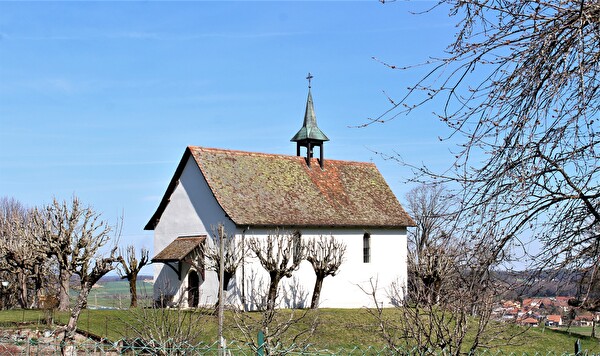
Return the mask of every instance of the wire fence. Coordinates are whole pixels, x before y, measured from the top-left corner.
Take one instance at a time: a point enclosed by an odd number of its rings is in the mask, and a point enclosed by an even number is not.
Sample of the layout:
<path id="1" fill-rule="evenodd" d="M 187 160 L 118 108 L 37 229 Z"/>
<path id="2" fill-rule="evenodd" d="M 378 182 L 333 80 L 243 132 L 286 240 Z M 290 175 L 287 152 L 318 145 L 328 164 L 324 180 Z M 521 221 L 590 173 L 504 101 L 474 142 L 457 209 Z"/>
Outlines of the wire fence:
<path id="1" fill-rule="evenodd" d="M 257 355 L 261 356 L 272 355 L 321 355 L 325 356 L 340 355 L 356 356 L 361 355 L 434 355 L 444 356 L 449 354 L 442 351 L 434 351 L 416 348 L 412 349 L 391 349 L 387 347 L 380 348 L 372 347 L 362 347 L 344 348 L 336 350 L 320 350 L 311 346 L 296 347 L 292 346 L 284 348 L 282 347 L 268 348 L 266 344 L 256 349 L 250 345 L 231 343 L 221 349 L 219 343 L 209 344 L 202 343 L 194 345 L 183 343 L 176 344 L 168 341 L 161 344 L 153 340 L 133 339 L 122 339 L 115 342 L 97 342 L 87 339 L 68 346 L 58 340 L 44 341 L 34 338 L 21 339 L 17 338 L 0 338 L 0 355 L 58 355 L 62 353 L 69 355 L 239 355 L 243 356 Z M 524 353 L 482 350 L 469 354 L 475 356 L 563 356 L 576 354 L 548 352 Z M 600 355 L 581 351 L 578 355 Z"/>

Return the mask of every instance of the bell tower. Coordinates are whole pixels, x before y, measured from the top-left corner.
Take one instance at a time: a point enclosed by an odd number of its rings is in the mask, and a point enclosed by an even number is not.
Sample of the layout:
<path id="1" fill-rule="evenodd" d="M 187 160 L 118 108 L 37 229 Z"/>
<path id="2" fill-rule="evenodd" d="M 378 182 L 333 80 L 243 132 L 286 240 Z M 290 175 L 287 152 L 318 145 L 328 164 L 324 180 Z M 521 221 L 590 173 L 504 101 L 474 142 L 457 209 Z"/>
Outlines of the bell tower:
<path id="1" fill-rule="evenodd" d="M 318 128 L 316 120 L 311 92 L 311 81 L 313 77 L 309 72 L 307 78 L 308 82 L 308 95 L 305 112 L 303 126 L 294 136 L 291 141 L 297 143 L 297 156 L 301 156 L 301 147 L 306 147 L 307 152 L 306 157 L 307 164 L 310 168 L 311 160 L 313 157 L 313 151 L 315 147 L 319 147 L 319 151 L 320 155 L 319 162 L 320 167 L 323 168 L 324 164 L 323 144 L 325 141 L 329 141 L 328 137 Z"/>

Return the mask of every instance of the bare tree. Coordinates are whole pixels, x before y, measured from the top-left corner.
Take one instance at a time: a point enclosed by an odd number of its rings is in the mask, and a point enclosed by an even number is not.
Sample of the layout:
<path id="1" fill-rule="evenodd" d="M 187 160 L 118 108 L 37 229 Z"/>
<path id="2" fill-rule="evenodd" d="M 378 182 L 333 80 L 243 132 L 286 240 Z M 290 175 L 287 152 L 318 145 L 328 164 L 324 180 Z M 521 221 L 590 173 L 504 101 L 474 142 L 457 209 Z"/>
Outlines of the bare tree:
<path id="1" fill-rule="evenodd" d="M 239 240 L 236 239 L 235 236 L 228 236 L 220 223 L 218 228 L 213 228 L 213 239 L 212 243 L 207 245 L 204 252 L 208 262 L 208 269 L 216 272 L 217 276 L 220 276 L 220 262 L 221 256 L 219 248 L 221 239 L 223 239 L 224 247 L 224 254 L 223 263 L 224 267 L 223 276 L 223 290 L 227 290 L 230 282 L 243 260 L 245 252 Z M 223 236 L 219 235 L 219 231 L 223 231 Z"/>
<path id="2" fill-rule="evenodd" d="M 596 238 L 595 244 L 591 246 L 583 253 L 588 262 L 586 266 L 577 270 L 579 285 L 576 299 L 569 300 L 570 305 L 594 312 L 600 312 L 600 306 L 597 301 L 600 301 L 600 239 Z M 600 225 L 597 225 L 592 234 L 599 235 Z M 595 334 L 595 320 L 594 318 L 592 333 Z"/>
<path id="3" fill-rule="evenodd" d="M 5 272 L 2 278 L 3 281 L 7 281 L 13 290 L 18 290 L 18 293 L 14 293 L 21 308 L 36 307 L 42 294 L 55 290 L 53 260 L 49 255 L 47 245 L 37 238 L 39 229 L 34 220 L 34 210 L 26 208 L 17 200 L 10 198 L 1 198 L 0 203 L 0 258 L 0 270 Z"/>
<path id="4" fill-rule="evenodd" d="M 327 276 L 335 276 L 344 260 L 344 256 L 346 251 L 346 245 L 342 242 L 336 240 L 333 235 L 328 238 L 321 236 L 318 238 L 314 238 L 309 241 L 306 246 L 306 258 L 311 264 L 316 275 L 316 279 L 311 302 L 311 308 L 315 309 L 318 307 L 323 281 Z"/>
<path id="5" fill-rule="evenodd" d="M 409 276 L 408 285 L 413 292 L 413 297 L 425 298 L 426 303 L 436 304 L 443 287 L 442 278 L 452 278 L 456 260 L 460 254 L 458 250 L 458 240 L 452 237 L 455 233 L 457 223 L 454 219 L 456 215 L 450 209 L 457 206 L 447 192 L 446 188 L 442 184 L 426 185 L 422 184 L 410 190 L 406 195 L 406 208 L 415 222 L 416 226 L 408 232 L 408 272 Z"/>
<path id="6" fill-rule="evenodd" d="M 302 243 L 301 239 L 296 238 L 293 234 L 283 233 L 278 230 L 273 233 L 271 233 L 265 238 L 252 238 L 248 239 L 248 244 L 249 248 L 256 256 L 263 267 L 268 273 L 270 278 L 267 299 L 267 310 L 273 310 L 275 307 L 279 283 L 282 278 L 287 278 L 291 277 L 293 272 L 299 268 L 300 262 L 304 259 L 305 248 Z"/>
<path id="7" fill-rule="evenodd" d="M 318 326 L 318 319 L 315 311 L 311 309 L 299 310 L 291 309 L 283 310 L 275 308 L 264 310 L 259 313 L 248 312 L 235 308 L 231 311 L 236 327 L 230 335 L 232 340 L 239 339 L 241 333 L 241 341 L 251 346 L 253 350 L 260 354 L 269 355 L 282 355 L 305 351 L 305 347 L 309 344 L 310 340 Z M 259 334 L 263 336 L 263 339 L 257 338 Z"/>
<path id="8" fill-rule="evenodd" d="M 106 257 L 99 254 L 98 248 L 105 244 L 90 243 L 90 240 L 85 239 L 81 241 L 80 256 L 73 268 L 73 273 L 79 276 L 80 284 L 79 293 L 77 297 L 75 305 L 71 308 L 69 321 L 64 328 L 63 344 L 69 346 L 74 341 L 77 324 L 81 312 L 87 305 L 87 300 L 92 287 L 105 275 L 116 267 L 115 264 L 118 260 L 116 253 L 117 249 L 116 245 Z M 63 354 L 71 354 L 66 347 L 62 349 Z M 103 239 L 107 237 L 96 236 L 95 238 Z"/>
<path id="9" fill-rule="evenodd" d="M 416 226 L 408 234 L 409 249 L 414 251 L 417 259 L 422 251 L 427 247 L 437 243 L 451 232 L 455 223 L 453 214 L 451 210 L 453 203 L 453 199 L 442 184 L 422 184 L 411 189 L 406 195 L 406 207 L 410 215 L 415 222 Z"/>
<path id="10" fill-rule="evenodd" d="M 495 0 L 442 0 L 435 6 L 448 6 L 450 15 L 456 18 L 457 30 L 455 41 L 448 46 L 445 57 L 428 61 L 432 69 L 384 114 L 368 122 L 385 122 L 427 104 L 438 105 L 437 117 L 448 125 L 450 132 L 440 136 L 459 140 L 451 169 L 440 173 L 419 165 L 414 166 L 420 180 L 436 179 L 451 182 L 461 189 L 462 217 L 465 221 L 463 233 L 478 238 L 477 248 L 491 252 L 491 262 L 531 256 L 537 269 L 565 269 L 586 270 L 597 262 L 586 257 L 597 246 L 600 236 L 596 228 L 600 223 L 600 156 L 598 152 L 599 137 L 600 82 L 599 78 L 600 38 L 599 22 L 600 4 L 596 1 L 523 0 L 510 2 Z M 600 298 L 584 294 L 580 304 L 589 310 L 600 310 Z M 529 256 L 525 245 L 531 235 L 541 246 L 539 252 Z M 392 68 L 411 68 L 384 63 Z"/>
<path id="11" fill-rule="evenodd" d="M 131 333 L 122 336 L 127 337 L 134 334 L 135 339 L 128 339 L 123 351 L 127 351 L 127 347 L 131 347 L 134 353 L 139 353 L 146 346 L 151 354 L 166 355 L 177 353 L 172 350 L 181 349 L 183 354 L 185 349 L 199 342 L 198 338 L 205 331 L 206 325 L 214 321 L 212 313 L 201 309 L 185 310 L 178 305 L 183 305 L 183 293 L 174 304 L 178 306 L 170 308 L 155 305 L 149 308 L 133 308 L 128 311 L 128 317 L 122 319 Z"/>
<path id="12" fill-rule="evenodd" d="M 73 197 L 70 203 L 66 201 L 60 202 L 56 199 L 50 204 L 36 211 L 35 218 L 40 229 L 38 238 L 48 247 L 48 255 L 56 258 L 59 272 L 59 310 L 67 310 L 69 306 L 69 284 L 72 274 L 81 274 L 87 272 L 88 266 L 100 248 L 106 244 L 110 239 L 109 233 L 111 229 L 106 222 L 100 219 L 100 215 L 90 207 L 84 207 L 77 197 Z"/>
<path id="13" fill-rule="evenodd" d="M 453 252 L 444 251 L 445 260 L 444 275 L 437 286 L 439 292 L 435 299 L 431 298 L 432 293 L 429 285 L 417 279 L 406 290 L 402 281 L 393 284 L 388 292 L 388 297 L 398 302 L 394 313 L 382 307 L 375 292 L 378 288 L 376 279 L 371 281 L 371 289 L 363 289 L 373 300 L 375 307 L 367 310 L 376 319 L 381 335 L 391 349 L 400 353 L 434 354 L 439 352 L 451 355 L 461 355 L 466 350 L 473 354 L 479 347 L 489 347 L 507 344 L 515 335 L 505 331 L 497 332 L 489 330 L 492 307 L 497 293 L 496 287 L 486 266 L 478 264 L 466 250 L 455 248 Z"/>
<path id="14" fill-rule="evenodd" d="M 138 306 L 137 286 L 137 281 L 138 275 L 142 268 L 149 263 L 149 251 L 145 248 L 141 248 L 141 255 L 139 259 L 137 258 L 135 248 L 132 244 L 127 247 L 125 258 L 122 251 L 119 252 L 118 261 L 121 267 L 117 270 L 122 279 L 127 279 L 129 283 L 130 297 L 131 297 L 130 306 L 132 309 Z"/>
<path id="15" fill-rule="evenodd" d="M 470 239 L 461 232 L 464 227 L 455 210 L 460 208 L 450 191 L 440 184 L 417 186 L 406 194 L 406 206 L 417 226 L 408 233 L 409 248 L 408 259 L 408 281 L 406 289 L 402 281 L 393 284 L 388 294 L 391 300 L 397 301 L 397 313 L 390 313 L 380 306 L 376 296 L 377 281 L 372 281 L 371 289 L 364 291 L 371 295 L 376 307 L 368 311 L 376 318 L 382 335 L 389 347 L 398 352 L 410 350 L 416 353 L 429 353 L 460 354 L 465 350 L 473 352 L 479 347 L 496 345 L 508 342 L 512 335 L 504 333 L 502 338 L 496 338 L 496 332 L 483 332 L 488 328 L 494 299 L 498 294 L 498 284 L 492 279 L 489 253 L 474 249 Z"/>
<path id="16" fill-rule="evenodd" d="M 36 220 L 39 230 L 39 238 L 48 248 L 48 254 L 58 261 L 60 287 L 59 294 L 59 308 L 69 309 L 69 281 L 72 275 L 78 275 L 80 284 L 79 293 L 75 304 L 70 311 L 70 318 L 64 329 L 63 341 L 66 346 L 62 350 L 63 354 L 69 353 L 77 326 L 77 322 L 82 309 L 86 307 L 89 293 L 94 284 L 104 275 L 114 269 L 117 261 L 115 240 L 115 246 L 105 257 L 100 250 L 111 240 L 110 234 L 111 228 L 91 207 L 83 207 L 77 197 L 73 197 L 71 203 L 54 201 L 42 209 L 36 211 Z M 116 230 L 118 236 L 120 232 L 118 226 Z"/>
<path id="17" fill-rule="evenodd" d="M 31 231 L 32 227 L 31 220 L 31 212 L 15 199 L 3 198 L 0 201 L 0 255 L 2 258 L 2 269 L 7 272 L 4 281 L 8 281 L 15 286 L 19 292 L 17 299 L 21 308 L 27 308 L 29 305 L 29 291 L 32 286 L 29 282 L 31 278 L 35 277 L 34 271 L 38 265 L 43 264 L 45 257 L 45 253 L 41 247 L 35 240 Z"/>

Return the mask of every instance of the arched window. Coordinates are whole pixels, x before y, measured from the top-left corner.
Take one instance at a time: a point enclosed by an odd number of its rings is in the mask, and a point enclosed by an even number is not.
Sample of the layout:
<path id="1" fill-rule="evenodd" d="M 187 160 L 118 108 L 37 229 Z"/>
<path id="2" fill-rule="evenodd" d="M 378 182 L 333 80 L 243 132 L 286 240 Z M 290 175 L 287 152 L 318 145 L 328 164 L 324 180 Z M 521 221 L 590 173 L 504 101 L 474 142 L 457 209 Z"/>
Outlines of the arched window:
<path id="1" fill-rule="evenodd" d="M 369 263 L 371 262 L 371 258 L 370 243 L 371 238 L 369 233 L 364 233 L 363 238 L 363 262 L 365 263 Z"/>

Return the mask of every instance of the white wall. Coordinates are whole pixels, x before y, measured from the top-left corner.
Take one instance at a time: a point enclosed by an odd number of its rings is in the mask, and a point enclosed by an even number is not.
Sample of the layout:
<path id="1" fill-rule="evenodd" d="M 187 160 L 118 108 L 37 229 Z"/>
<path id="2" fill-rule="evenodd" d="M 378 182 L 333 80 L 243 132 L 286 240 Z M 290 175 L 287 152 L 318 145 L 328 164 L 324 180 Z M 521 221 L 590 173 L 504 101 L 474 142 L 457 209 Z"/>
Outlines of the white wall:
<path id="1" fill-rule="evenodd" d="M 405 287 L 407 274 L 406 267 L 406 258 L 407 250 L 405 229 L 399 230 L 371 229 L 366 231 L 371 234 L 371 263 L 363 263 L 363 236 L 366 230 L 358 229 L 312 229 L 300 229 L 303 240 L 331 234 L 337 239 L 344 242 L 347 247 L 345 260 L 336 276 L 325 278 L 320 298 L 320 307 L 351 308 L 359 308 L 367 306 L 374 306 L 373 298 L 365 292 L 372 291 L 372 285 L 377 287 L 376 293 L 378 301 L 385 306 L 393 306 L 388 292 L 392 282 L 398 282 Z M 291 278 L 284 278 L 281 283 L 278 300 L 282 307 L 309 307 L 316 278 L 312 267 L 308 261 L 303 261 Z M 257 294 L 257 285 L 262 295 L 266 294 L 269 279 L 268 275 L 259 263 L 256 258 L 249 258 L 245 267 L 247 300 L 251 310 L 255 305 L 252 296 Z M 245 232 L 246 238 L 252 237 L 266 238 L 269 233 L 268 229 L 251 229 Z M 237 285 L 241 288 L 242 273 L 237 273 Z"/>
<path id="2" fill-rule="evenodd" d="M 224 224 L 226 231 L 235 231 L 235 226 L 218 204 L 202 175 L 195 161 L 190 157 L 181 175 L 179 183 L 171 195 L 170 200 L 154 230 L 154 250 L 156 254 L 161 251 L 178 237 L 187 236 L 208 235 L 207 244 L 212 242 L 211 236 L 215 227 L 220 223 Z M 188 269 L 183 270 L 181 282 L 174 271 L 162 263 L 155 263 L 154 268 L 154 297 L 156 301 L 162 295 L 175 295 L 174 299 L 187 303 L 187 297 L 183 295 L 187 288 L 187 275 Z M 214 272 L 206 271 L 205 275 L 206 280 L 202 282 L 200 290 L 200 302 L 208 304 L 216 302 L 216 294 L 218 290 L 218 282 Z"/>

